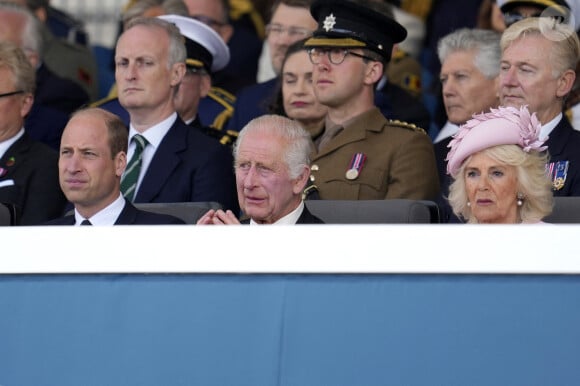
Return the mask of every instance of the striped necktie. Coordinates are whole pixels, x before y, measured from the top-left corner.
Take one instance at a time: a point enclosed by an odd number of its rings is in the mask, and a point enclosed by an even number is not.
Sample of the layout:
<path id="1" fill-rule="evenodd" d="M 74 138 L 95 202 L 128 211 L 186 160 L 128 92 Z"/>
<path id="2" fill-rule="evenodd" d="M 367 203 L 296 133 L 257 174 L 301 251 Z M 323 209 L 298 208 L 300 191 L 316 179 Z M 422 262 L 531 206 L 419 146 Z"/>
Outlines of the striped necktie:
<path id="1" fill-rule="evenodd" d="M 131 139 L 136 143 L 135 151 L 128 165 L 123 177 L 121 184 L 121 190 L 123 193 L 124 197 L 133 202 L 135 196 L 137 183 L 140 173 L 142 161 L 143 150 L 147 146 L 148 142 L 142 135 L 137 134 Z"/>

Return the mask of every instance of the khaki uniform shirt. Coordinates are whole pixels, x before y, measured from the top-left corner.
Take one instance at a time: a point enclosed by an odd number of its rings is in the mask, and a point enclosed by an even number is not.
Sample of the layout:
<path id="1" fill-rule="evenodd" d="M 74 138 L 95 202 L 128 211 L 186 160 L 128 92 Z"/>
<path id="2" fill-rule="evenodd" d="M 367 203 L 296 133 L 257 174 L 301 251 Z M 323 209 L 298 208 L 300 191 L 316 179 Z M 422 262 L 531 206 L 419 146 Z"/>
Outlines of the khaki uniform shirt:
<path id="1" fill-rule="evenodd" d="M 318 188 L 320 198 L 336 200 L 369 200 L 402 198 L 435 200 L 439 192 L 439 182 L 432 142 L 424 131 L 408 124 L 395 121 L 388 121 L 376 107 L 372 109 L 349 121 L 345 126 L 320 152 L 316 151 L 312 156 L 312 167 L 311 180 Z M 347 179 L 347 172 L 350 168 L 352 157 L 358 153 L 362 153 L 367 157 L 357 177 L 353 178 L 352 172 Z"/>

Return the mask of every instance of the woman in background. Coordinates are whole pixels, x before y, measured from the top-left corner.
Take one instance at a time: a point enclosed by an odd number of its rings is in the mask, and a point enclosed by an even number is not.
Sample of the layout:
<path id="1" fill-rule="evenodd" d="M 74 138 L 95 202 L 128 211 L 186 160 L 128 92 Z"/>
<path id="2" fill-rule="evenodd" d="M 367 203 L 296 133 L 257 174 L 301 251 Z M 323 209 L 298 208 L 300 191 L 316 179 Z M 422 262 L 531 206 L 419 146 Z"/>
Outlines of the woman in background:
<path id="1" fill-rule="evenodd" d="M 273 102 L 270 106 L 270 111 L 275 114 L 283 115 L 295 120 L 314 137 L 320 134 L 323 129 L 327 108 L 319 103 L 315 96 L 312 81 L 312 72 L 313 66 L 309 59 L 308 54 L 304 46 L 304 39 L 289 46 L 282 64 L 280 82 L 276 96 Z"/>

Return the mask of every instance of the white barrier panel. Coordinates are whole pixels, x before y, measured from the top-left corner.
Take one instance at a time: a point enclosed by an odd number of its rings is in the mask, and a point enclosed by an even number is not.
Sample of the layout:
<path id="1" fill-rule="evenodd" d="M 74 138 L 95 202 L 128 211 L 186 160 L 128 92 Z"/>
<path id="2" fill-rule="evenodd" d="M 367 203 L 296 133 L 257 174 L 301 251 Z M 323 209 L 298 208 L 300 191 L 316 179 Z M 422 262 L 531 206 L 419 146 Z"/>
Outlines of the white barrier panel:
<path id="1" fill-rule="evenodd" d="M 0 261 L 0 273 L 202 273 L 467 273 L 580 274 L 580 225 L 523 225 L 513 226 L 461 225 L 303 225 L 255 227 L 245 226 L 134 226 L 102 227 L 0 227 L 2 254 Z"/>

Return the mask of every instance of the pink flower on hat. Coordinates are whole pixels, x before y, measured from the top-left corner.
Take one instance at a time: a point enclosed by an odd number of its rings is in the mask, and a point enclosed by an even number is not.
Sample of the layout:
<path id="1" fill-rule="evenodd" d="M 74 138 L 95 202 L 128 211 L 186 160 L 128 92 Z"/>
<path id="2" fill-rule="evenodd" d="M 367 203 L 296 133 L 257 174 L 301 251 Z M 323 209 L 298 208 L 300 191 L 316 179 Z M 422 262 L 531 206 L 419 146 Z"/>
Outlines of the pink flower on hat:
<path id="1" fill-rule="evenodd" d="M 448 146 L 450 150 L 446 158 L 448 162 L 447 169 L 448 174 L 454 175 L 466 158 L 477 152 L 493 146 L 512 144 L 520 146 L 524 152 L 537 151 L 543 151 L 548 148 L 542 145 L 545 140 L 539 140 L 541 125 L 535 113 L 531 114 L 526 105 L 519 108 L 511 107 L 505 107 L 491 108 L 489 113 L 474 114 L 471 119 L 461 126 Z"/>

